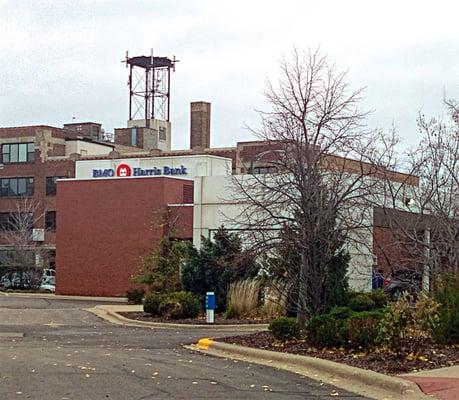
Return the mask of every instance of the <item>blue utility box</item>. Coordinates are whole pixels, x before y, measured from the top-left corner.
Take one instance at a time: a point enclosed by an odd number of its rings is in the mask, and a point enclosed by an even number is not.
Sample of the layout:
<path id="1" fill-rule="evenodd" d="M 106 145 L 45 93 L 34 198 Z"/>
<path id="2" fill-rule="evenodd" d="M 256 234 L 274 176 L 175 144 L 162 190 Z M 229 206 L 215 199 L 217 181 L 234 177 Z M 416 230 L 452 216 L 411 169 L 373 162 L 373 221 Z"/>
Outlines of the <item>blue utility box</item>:
<path id="1" fill-rule="evenodd" d="M 213 292 L 207 292 L 206 295 L 206 310 L 215 310 L 216 306 L 216 302 L 215 293 Z"/>

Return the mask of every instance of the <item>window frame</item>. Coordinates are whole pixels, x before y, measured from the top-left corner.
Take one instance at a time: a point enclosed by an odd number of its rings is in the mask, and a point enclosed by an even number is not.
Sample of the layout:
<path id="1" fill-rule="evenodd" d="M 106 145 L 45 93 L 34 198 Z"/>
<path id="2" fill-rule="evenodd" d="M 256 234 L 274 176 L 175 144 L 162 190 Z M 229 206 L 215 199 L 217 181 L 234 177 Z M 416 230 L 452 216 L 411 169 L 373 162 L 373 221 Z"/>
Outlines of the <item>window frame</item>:
<path id="1" fill-rule="evenodd" d="M 56 230 L 57 222 L 57 214 L 55 210 L 50 210 L 45 212 L 45 229 L 48 231 L 54 231 Z"/>
<path id="2" fill-rule="evenodd" d="M 45 192 L 46 196 L 55 196 L 57 193 L 57 180 L 66 178 L 66 176 L 48 176 L 46 177 L 45 178 Z M 53 185 L 49 184 L 50 181 L 53 180 Z"/>
<path id="3" fill-rule="evenodd" d="M 33 213 L 27 212 L 29 213 L 20 213 L 12 211 L 8 211 L 4 212 L 0 212 L 0 232 L 6 232 L 4 231 L 15 232 L 19 230 L 14 228 L 13 224 L 10 220 L 18 214 L 23 214 L 26 216 L 23 218 L 27 218 L 30 220 L 31 224 L 29 225 L 27 230 L 31 233 L 34 228 Z M 24 217 L 20 217 L 18 218 L 22 218 Z"/>
<path id="4" fill-rule="evenodd" d="M 1 163 L 6 164 L 16 164 L 35 163 L 35 146 L 34 142 L 25 142 L 23 143 L 3 143 L 1 146 L 1 150 L 0 155 L 1 159 Z M 12 161 L 12 153 L 14 156 L 14 161 Z M 19 156 L 22 154 L 22 158 Z"/>
<path id="5" fill-rule="evenodd" d="M 34 197 L 34 177 L 5 177 L 0 179 L 0 198 L 7 198 L 30 197 Z M 26 192 L 19 193 L 20 181 L 25 181 L 23 184 Z M 15 182 L 13 185 L 16 189 L 15 193 L 12 191 L 12 181 Z"/>

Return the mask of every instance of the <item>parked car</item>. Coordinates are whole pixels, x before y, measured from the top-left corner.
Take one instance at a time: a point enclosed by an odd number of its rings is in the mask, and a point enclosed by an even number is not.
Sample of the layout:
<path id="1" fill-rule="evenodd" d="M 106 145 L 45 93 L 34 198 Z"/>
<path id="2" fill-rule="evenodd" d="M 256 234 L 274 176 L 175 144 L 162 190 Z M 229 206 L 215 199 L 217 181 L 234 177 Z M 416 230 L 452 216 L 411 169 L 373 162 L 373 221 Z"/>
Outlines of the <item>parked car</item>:
<path id="1" fill-rule="evenodd" d="M 54 293 L 55 291 L 55 277 L 53 276 L 46 277 L 44 276 L 42 280 L 42 282 L 40 286 L 40 290 Z"/>
<path id="2" fill-rule="evenodd" d="M 53 269 L 44 269 L 43 272 L 43 277 L 55 277 L 55 270 Z"/>
<path id="3" fill-rule="evenodd" d="M 43 278 L 41 274 L 33 270 L 21 272 L 21 271 L 10 272 L 5 274 L 0 278 L 0 286 L 5 289 L 37 289 L 40 285 Z"/>
<path id="4" fill-rule="evenodd" d="M 384 289 L 392 299 L 396 300 L 400 298 L 403 293 L 407 293 L 415 297 L 420 291 L 422 286 L 421 284 L 422 280 L 421 274 L 415 270 L 405 269 L 400 269 L 393 272 L 389 277 L 384 280 Z"/>

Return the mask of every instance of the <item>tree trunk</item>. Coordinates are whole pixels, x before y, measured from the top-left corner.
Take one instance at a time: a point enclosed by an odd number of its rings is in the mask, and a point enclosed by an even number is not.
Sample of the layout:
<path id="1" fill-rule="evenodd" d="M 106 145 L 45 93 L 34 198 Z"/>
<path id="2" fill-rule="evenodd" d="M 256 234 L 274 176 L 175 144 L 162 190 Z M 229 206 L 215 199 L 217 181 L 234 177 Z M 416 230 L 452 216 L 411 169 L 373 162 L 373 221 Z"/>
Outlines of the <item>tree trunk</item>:
<path id="1" fill-rule="evenodd" d="M 301 261 L 299 275 L 298 295 L 297 308 L 297 321 L 299 325 L 300 329 L 304 329 L 306 325 L 306 310 L 307 296 L 305 291 L 306 287 L 306 262 L 307 258 L 303 251 L 301 257 Z"/>

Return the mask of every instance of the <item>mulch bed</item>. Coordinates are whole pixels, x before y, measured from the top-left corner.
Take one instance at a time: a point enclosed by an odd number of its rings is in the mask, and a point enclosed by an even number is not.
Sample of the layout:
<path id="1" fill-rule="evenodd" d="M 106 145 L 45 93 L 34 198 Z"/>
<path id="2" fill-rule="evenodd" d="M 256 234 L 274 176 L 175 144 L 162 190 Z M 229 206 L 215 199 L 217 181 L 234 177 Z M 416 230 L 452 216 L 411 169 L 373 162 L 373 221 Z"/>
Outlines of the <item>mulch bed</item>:
<path id="1" fill-rule="evenodd" d="M 270 332 L 260 332 L 252 334 L 222 338 L 217 339 L 223 342 L 256 348 L 321 358 L 357 367 L 391 375 L 395 375 L 422 370 L 432 369 L 451 366 L 459 363 L 459 346 L 446 346 L 437 344 L 429 340 L 425 340 L 422 344 L 419 353 L 421 357 L 410 361 L 407 357 L 409 353 L 398 355 L 387 350 L 379 349 L 375 349 L 365 352 L 352 352 L 341 349 L 318 349 L 313 347 L 305 340 L 300 340 L 289 342 L 285 344 L 277 343 Z"/>
<path id="2" fill-rule="evenodd" d="M 165 323 L 184 324 L 204 325 L 208 325 L 206 322 L 205 316 L 200 317 L 191 319 L 192 318 L 186 319 L 172 320 L 160 317 L 154 317 L 149 314 L 142 312 L 119 312 L 119 314 L 127 318 L 140 321 L 157 322 Z M 270 320 L 262 319 L 226 319 L 220 315 L 216 315 L 214 325 L 221 325 L 244 324 L 266 324 L 270 322 Z"/>

